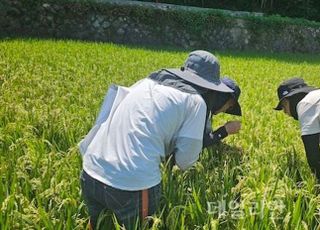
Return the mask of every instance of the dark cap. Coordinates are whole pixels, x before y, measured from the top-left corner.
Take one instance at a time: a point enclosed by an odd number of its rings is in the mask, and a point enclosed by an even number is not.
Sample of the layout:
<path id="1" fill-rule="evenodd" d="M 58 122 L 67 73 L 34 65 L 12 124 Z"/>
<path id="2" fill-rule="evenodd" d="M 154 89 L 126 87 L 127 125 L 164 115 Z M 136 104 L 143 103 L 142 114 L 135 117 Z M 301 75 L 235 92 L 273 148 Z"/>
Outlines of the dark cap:
<path id="1" fill-rule="evenodd" d="M 234 92 L 231 93 L 231 94 L 235 101 L 235 104 L 224 113 L 226 113 L 234 115 L 241 116 L 242 114 L 241 107 L 238 101 L 241 93 L 241 91 L 239 87 L 235 81 L 227 77 L 225 77 L 221 79 L 222 84 L 223 83 L 233 90 Z"/>
<path id="2" fill-rule="evenodd" d="M 316 89 L 317 88 L 312 87 L 307 85 L 302 78 L 294 77 L 295 78 L 291 78 L 281 83 L 277 90 L 278 96 L 279 101 L 277 106 L 273 109 L 277 110 L 281 110 L 282 108 L 281 103 L 284 98 L 288 98 L 294 95 L 301 93 L 306 93 L 306 94 Z"/>

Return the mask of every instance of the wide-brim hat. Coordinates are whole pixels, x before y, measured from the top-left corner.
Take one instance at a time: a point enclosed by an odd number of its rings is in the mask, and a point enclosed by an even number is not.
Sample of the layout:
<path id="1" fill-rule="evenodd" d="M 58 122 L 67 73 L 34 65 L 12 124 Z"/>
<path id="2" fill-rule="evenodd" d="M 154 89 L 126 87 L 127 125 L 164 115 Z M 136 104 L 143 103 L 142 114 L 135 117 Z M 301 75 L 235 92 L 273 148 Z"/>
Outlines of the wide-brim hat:
<path id="1" fill-rule="evenodd" d="M 283 99 L 288 98 L 300 93 L 306 93 L 306 94 L 312 91 L 317 89 L 317 88 L 310 86 L 307 85 L 302 78 L 294 77 L 295 78 L 291 78 L 281 83 L 277 90 L 278 96 L 279 101 L 277 105 L 274 109 L 277 110 L 282 110 L 282 108 L 281 104 L 283 100 Z"/>
<path id="2" fill-rule="evenodd" d="M 217 58 L 212 54 L 206 51 L 201 50 L 197 50 L 190 53 L 187 59 L 184 64 L 184 66 L 179 69 L 178 68 L 164 69 L 167 71 L 189 82 L 199 86 L 207 89 L 222 92 L 231 93 L 234 91 L 223 83 L 220 79 L 220 65 Z"/>
<path id="3" fill-rule="evenodd" d="M 228 77 L 225 77 L 221 79 L 222 83 L 223 83 L 233 90 L 234 92 L 231 93 L 231 95 L 233 98 L 235 102 L 235 103 L 232 107 L 225 111 L 225 113 L 233 115 L 242 116 L 241 105 L 240 107 L 239 100 L 238 102 L 241 92 L 240 87 L 238 86 L 236 82 Z"/>

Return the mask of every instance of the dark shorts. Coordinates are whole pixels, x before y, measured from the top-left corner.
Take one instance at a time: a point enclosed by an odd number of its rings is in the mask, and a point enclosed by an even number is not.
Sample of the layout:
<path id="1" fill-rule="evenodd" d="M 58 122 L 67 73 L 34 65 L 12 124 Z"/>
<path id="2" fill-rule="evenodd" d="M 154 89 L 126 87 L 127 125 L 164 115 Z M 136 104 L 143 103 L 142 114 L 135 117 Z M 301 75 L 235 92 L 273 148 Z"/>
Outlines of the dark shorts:
<path id="1" fill-rule="evenodd" d="M 92 227 L 95 228 L 99 225 L 103 229 L 105 229 L 100 224 L 106 223 L 109 221 L 107 220 L 102 221 L 103 218 L 110 219 L 112 215 L 103 215 L 103 213 L 114 213 L 119 223 L 125 225 L 127 230 L 133 228 L 138 220 L 141 220 L 142 216 L 142 191 L 126 191 L 114 188 L 103 183 L 91 177 L 83 170 L 80 177 L 83 197 L 86 205 L 87 205 Z M 161 183 L 148 189 L 148 215 L 153 215 L 159 206 L 159 204 L 161 193 Z M 110 227 L 110 225 L 104 227 Z"/>

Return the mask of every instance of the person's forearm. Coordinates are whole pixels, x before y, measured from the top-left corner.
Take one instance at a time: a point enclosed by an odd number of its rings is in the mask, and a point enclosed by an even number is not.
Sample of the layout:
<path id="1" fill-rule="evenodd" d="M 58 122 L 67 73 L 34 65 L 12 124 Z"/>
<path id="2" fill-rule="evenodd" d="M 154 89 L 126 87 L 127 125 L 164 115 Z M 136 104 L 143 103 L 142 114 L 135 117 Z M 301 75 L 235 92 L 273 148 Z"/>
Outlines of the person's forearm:
<path id="1" fill-rule="evenodd" d="M 228 134 L 226 130 L 225 126 L 220 127 L 220 128 L 213 132 L 211 131 L 210 133 L 204 134 L 203 141 L 203 147 L 201 148 L 206 148 L 213 145 L 218 143 L 224 138 L 227 136 L 228 136 Z"/>
<path id="2" fill-rule="evenodd" d="M 312 171 L 316 176 L 319 181 L 320 179 L 320 157 L 319 138 L 319 133 L 317 134 L 309 135 L 305 135 L 301 137 L 303 141 L 305 149 L 306 155 L 308 162 L 309 165 Z"/>

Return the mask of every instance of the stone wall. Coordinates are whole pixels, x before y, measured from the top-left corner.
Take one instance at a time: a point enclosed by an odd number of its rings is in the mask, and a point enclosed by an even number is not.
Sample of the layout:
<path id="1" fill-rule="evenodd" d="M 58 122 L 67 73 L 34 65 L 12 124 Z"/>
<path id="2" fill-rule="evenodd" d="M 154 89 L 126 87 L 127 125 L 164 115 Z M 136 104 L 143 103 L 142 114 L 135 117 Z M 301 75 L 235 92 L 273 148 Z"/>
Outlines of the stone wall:
<path id="1" fill-rule="evenodd" d="M 0 37 L 21 37 L 62 38 L 112 42 L 126 44 L 179 47 L 188 49 L 229 50 L 246 50 L 300 52 L 318 53 L 320 49 L 320 27 L 316 25 L 305 26 L 264 20 L 262 15 L 254 15 L 247 13 L 231 13 L 213 10 L 164 4 L 129 1 L 96 0 L 88 2 L 75 2 L 63 0 L 56 1 L 0 0 Z"/>

